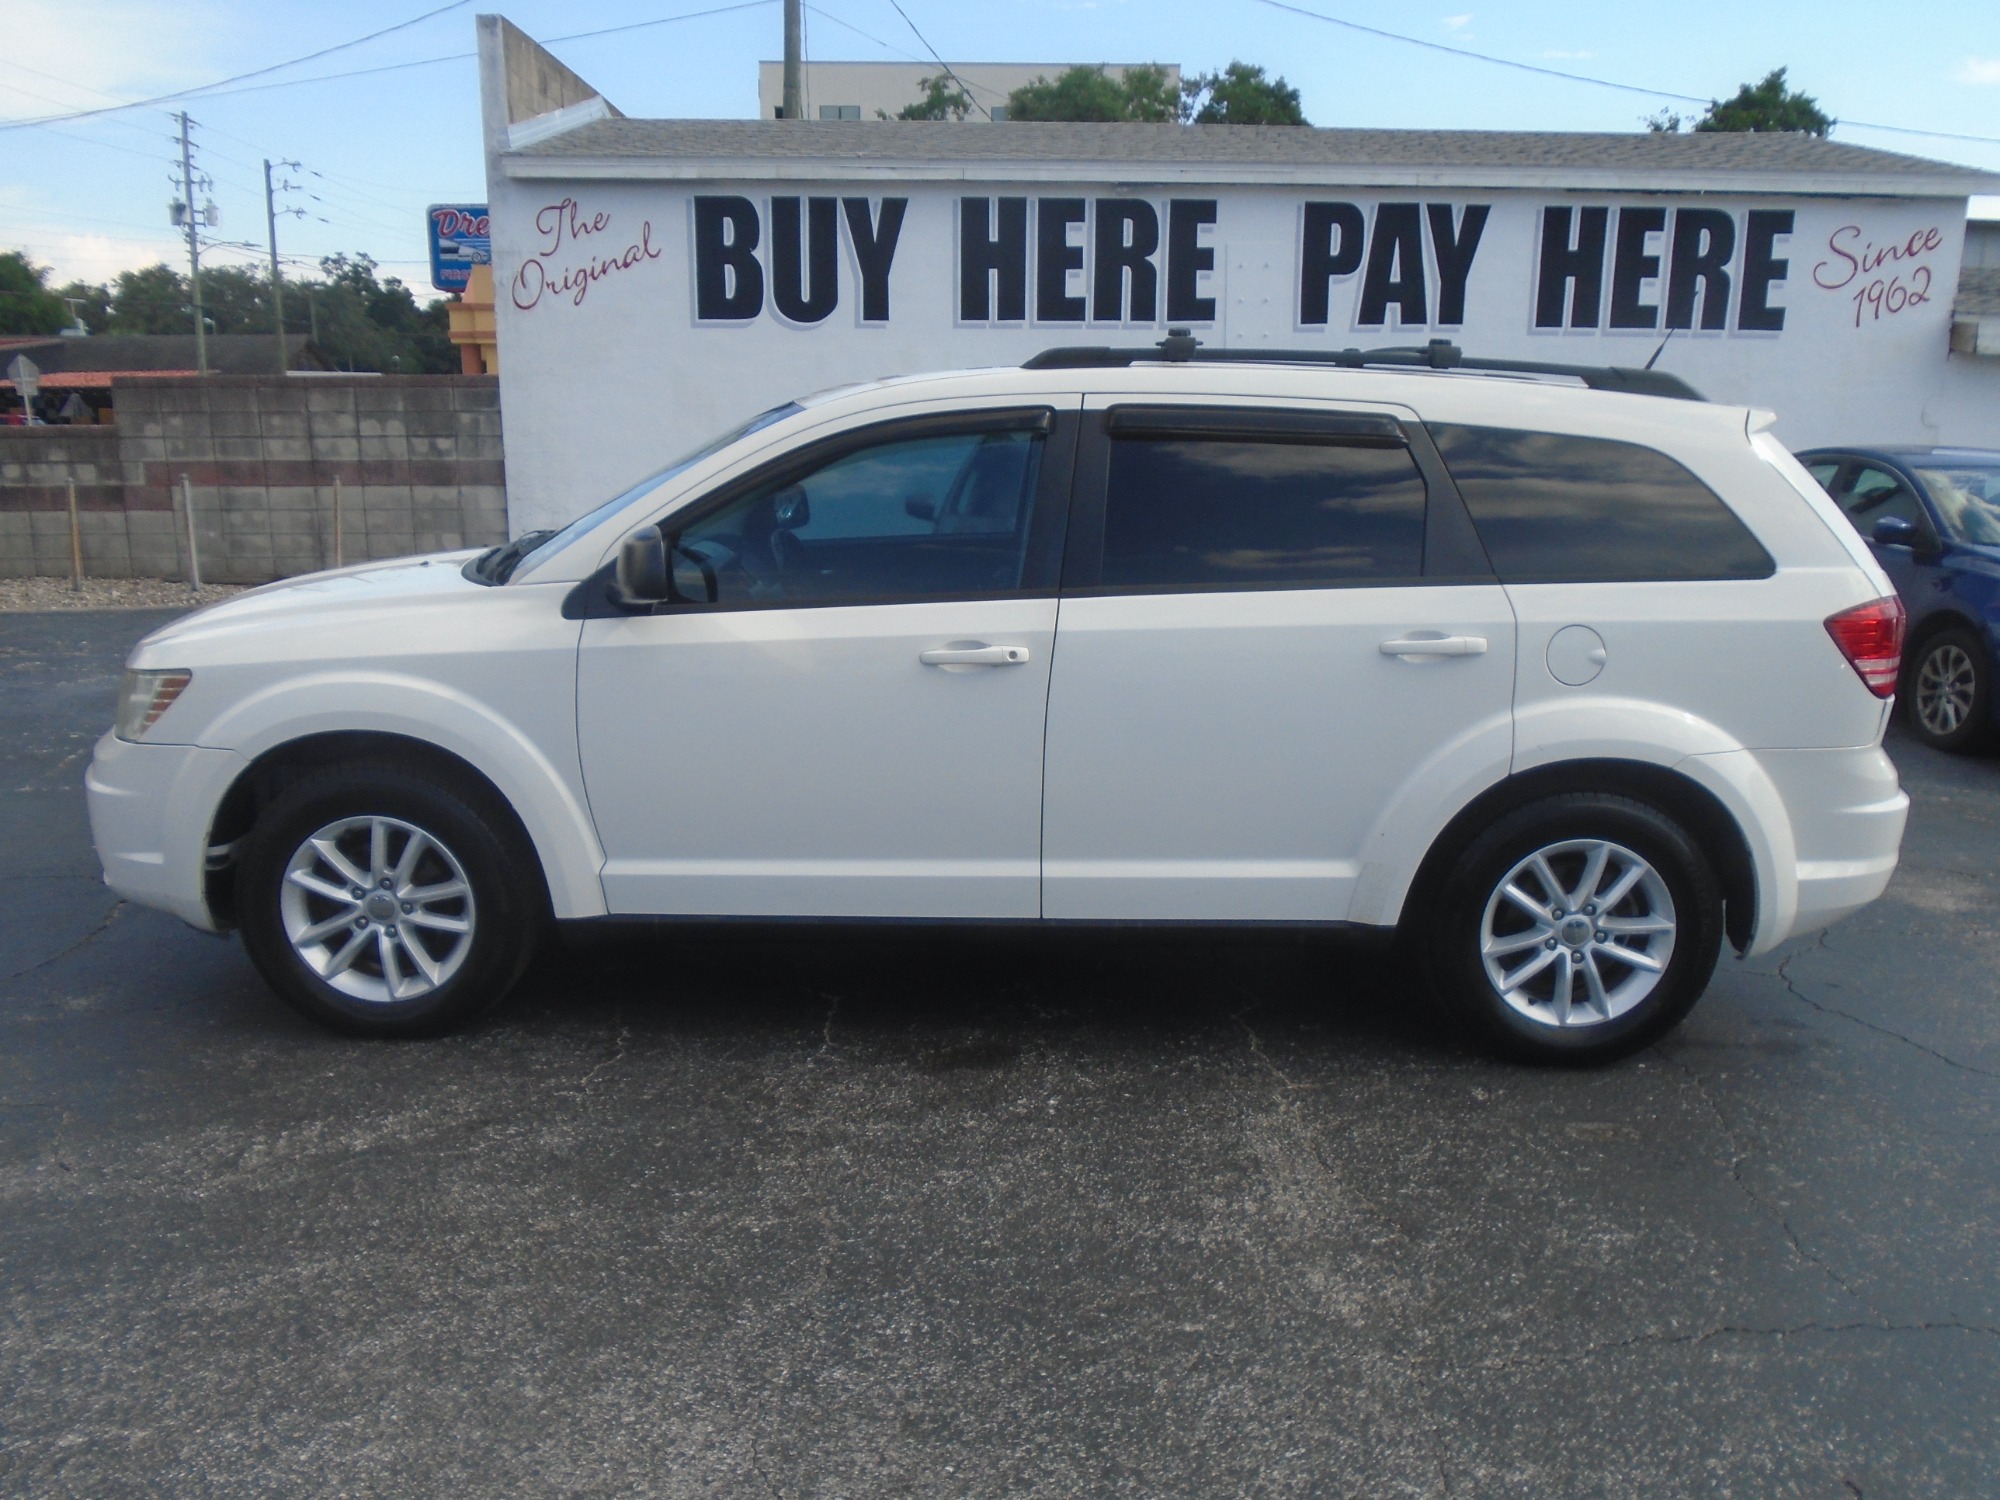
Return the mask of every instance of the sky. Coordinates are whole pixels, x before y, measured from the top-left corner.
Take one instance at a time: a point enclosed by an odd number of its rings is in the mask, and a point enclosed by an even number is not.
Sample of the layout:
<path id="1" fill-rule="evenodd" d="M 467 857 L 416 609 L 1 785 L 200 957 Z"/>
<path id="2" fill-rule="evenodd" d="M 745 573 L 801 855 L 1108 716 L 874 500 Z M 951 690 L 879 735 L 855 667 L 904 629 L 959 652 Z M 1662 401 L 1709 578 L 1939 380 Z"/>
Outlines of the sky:
<path id="1" fill-rule="evenodd" d="M 196 159 L 221 218 L 203 262 L 265 264 L 264 159 L 283 162 L 279 246 L 289 269 L 311 269 L 323 254 L 364 252 L 428 297 L 424 210 L 428 203 L 484 201 L 473 16 L 493 6 L 545 44 L 628 116 L 754 117 L 758 60 L 781 55 L 781 0 L 359 0 L 0 0 L 0 249 L 19 249 L 63 280 L 99 280 L 162 260 L 185 267 L 185 243 L 167 221 L 179 159 L 177 110 L 189 113 Z M 807 0 L 807 58 L 1042 62 L 1161 61 L 1204 72 L 1241 58 L 1291 82 L 1316 126 L 1627 131 L 1664 107 L 1692 116 L 1713 99 L 1778 67 L 1840 122 L 1833 139 L 2000 172 L 2000 5 L 1993 0 L 1935 0 L 1916 8 L 1848 0 L 1677 0 L 1673 5 L 1540 0 L 1493 6 L 1353 0 L 899 0 Z M 193 91 L 192 96 L 48 123 L 18 124 Z M 1557 78 L 1439 49 L 1455 49 L 1601 82 Z M 2000 218 L 1999 196 L 1974 201 L 1976 215 Z"/>

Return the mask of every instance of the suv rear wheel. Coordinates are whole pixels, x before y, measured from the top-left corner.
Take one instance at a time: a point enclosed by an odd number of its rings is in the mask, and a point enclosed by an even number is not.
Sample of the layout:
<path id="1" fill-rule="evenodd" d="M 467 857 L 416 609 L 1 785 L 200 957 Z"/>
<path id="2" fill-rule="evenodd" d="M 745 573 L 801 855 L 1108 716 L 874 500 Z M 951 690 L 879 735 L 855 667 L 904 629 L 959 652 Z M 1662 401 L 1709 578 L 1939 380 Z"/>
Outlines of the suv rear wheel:
<path id="1" fill-rule="evenodd" d="M 1937 749 L 1957 753 L 1979 749 L 1991 740 L 1993 668 L 1983 644 L 1971 630 L 1953 625 L 1927 637 L 1911 656 L 1906 683 L 1909 728 L 1917 738 Z"/>
<path id="2" fill-rule="evenodd" d="M 261 974 L 282 999 L 310 1018 L 348 1033 L 389 1037 L 433 1034 L 468 1020 L 501 998 L 525 968 L 541 926 L 537 903 L 516 872 L 537 868 L 531 852 L 509 848 L 506 823 L 414 767 L 371 765 L 318 770 L 291 784 L 262 812 L 239 874 L 236 906 L 245 946 Z"/>
<path id="3" fill-rule="evenodd" d="M 1506 814 L 1473 840 L 1455 864 L 1417 932 L 1434 992 L 1447 1011 L 1487 1049 L 1524 1060 L 1580 1064 L 1604 1063 L 1645 1047 L 1673 1029 L 1698 1000 L 1715 968 L 1723 930 L 1721 894 L 1716 878 L 1686 830 L 1649 804 L 1611 794 L 1575 793 L 1541 799 Z"/>

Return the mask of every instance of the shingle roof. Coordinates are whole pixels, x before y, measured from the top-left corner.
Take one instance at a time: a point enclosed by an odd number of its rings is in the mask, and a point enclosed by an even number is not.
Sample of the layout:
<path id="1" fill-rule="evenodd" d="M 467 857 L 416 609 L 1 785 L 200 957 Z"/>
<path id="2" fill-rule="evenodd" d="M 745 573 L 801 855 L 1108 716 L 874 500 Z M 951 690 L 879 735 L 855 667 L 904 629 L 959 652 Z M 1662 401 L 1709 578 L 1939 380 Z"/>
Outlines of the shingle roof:
<path id="1" fill-rule="evenodd" d="M 2000 176 L 1940 162 L 1793 133 L 1608 133 L 1341 129 L 1088 123 L 697 120 L 606 119 L 504 154 L 512 176 L 553 176 L 563 162 L 597 164 L 596 176 L 644 161 L 792 164 L 877 169 L 916 162 L 930 168 L 989 169 L 1011 165 L 1163 169 L 1180 178 L 1207 168 L 1222 178 L 1290 169 L 1321 180 L 1332 174 L 1498 182 L 1506 176 L 1559 174 L 1589 188 L 1605 178 L 1638 189 L 1695 178 L 1752 181 L 1821 179 L 1820 191 L 1902 194 L 2000 191 Z"/>

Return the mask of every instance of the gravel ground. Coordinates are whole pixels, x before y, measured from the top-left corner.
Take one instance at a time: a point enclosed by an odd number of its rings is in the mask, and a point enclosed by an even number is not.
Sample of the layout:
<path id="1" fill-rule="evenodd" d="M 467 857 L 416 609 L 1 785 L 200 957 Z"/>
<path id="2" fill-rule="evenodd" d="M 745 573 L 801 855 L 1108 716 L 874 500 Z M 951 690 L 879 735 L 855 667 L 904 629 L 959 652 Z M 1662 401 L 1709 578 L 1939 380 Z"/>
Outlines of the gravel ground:
<path id="1" fill-rule="evenodd" d="M 0 579 L 0 613 L 58 610 L 153 609 L 210 604 L 244 591 L 244 585 L 207 584 L 191 597 L 186 583 L 154 579 L 85 579 L 81 592 L 73 592 L 68 579 L 36 577 Z"/>

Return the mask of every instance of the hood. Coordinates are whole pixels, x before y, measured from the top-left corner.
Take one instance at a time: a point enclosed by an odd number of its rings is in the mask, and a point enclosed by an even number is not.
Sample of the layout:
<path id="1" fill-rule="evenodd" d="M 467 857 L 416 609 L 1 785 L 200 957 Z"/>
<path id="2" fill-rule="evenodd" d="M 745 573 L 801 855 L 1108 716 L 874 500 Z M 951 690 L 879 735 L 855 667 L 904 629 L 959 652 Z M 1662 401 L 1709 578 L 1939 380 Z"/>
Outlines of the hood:
<path id="1" fill-rule="evenodd" d="M 463 564 L 488 549 L 479 548 L 373 562 L 295 577 L 254 588 L 176 619 L 140 640 L 127 663 L 134 666 L 180 666 L 190 649 L 221 638 L 305 621 L 337 631 L 351 617 L 377 614 L 390 607 L 487 588 L 463 576 Z"/>

